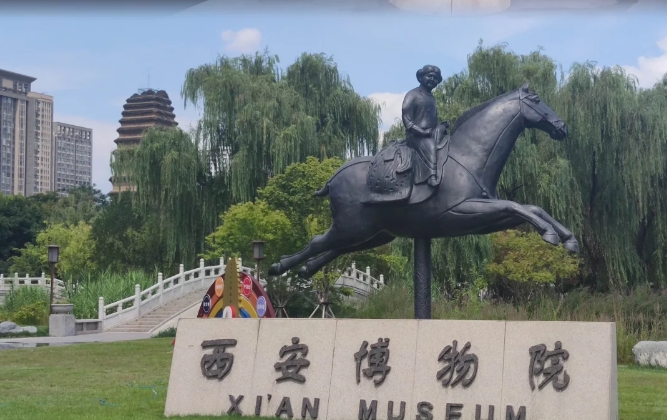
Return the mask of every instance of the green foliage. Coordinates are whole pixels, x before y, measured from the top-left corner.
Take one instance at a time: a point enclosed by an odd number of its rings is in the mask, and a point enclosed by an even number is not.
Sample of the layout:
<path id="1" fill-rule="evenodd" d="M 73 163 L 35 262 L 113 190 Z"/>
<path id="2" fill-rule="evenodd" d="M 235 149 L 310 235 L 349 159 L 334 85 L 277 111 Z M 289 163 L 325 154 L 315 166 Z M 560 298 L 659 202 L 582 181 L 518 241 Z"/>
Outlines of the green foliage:
<path id="1" fill-rule="evenodd" d="M 494 259 L 487 267 L 489 274 L 499 281 L 523 283 L 540 283 L 553 284 L 560 280 L 570 279 L 577 274 L 579 267 L 579 259 L 561 247 L 555 247 L 543 241 L 541 237 L 535 232 L 524 232 L 517 230 L 508 230 L 503 232 L 499 232 L 491 235 L 494 253 Z"/>
<path id="2" fill-rule="evenodd" d="M 582 246 L 583 255 L 580 282 L 601 289 L 632 287 L 648 281 L 655 286 L 667 286 L 667 195 L 664 188 L 667 180 L 667 83 L 659 83 L 652 89 L 638 90 L 635 79 L 619 68 L 599 68 L 592 63 L 575 64 L 566 78 L 553 60 L 538 50 L 524 56 L 508 51 L 505 44 L 485 48 L 481 43 L 468 58 L 467 68 L 443 81 L 435 92 L 440 118 L 454 122 L 466 109 L 519 87 L 526 82 L 562 117 L 570 129 L 568 138 L 559 144 L 538 130 L 528 130 L 520 137 L 500 179 L 498 190 L 501 198 L 540 206 L 575 233 Z M 444 279 L 444 291 L 468 282 L 471 273 L 479 272 L 492 257 L 488 236 L 434 241 L 433 261 L 434 279 Z M 410 259 L 411 247 L 408 240 L 398 240 L 391 245 L 395 251 Z M 404 138 L 400 122 L 385 133 L 385 140 Z"/>
<path id="3" fill-rule="evenodd" d="M 48 302 L 35 302 L 19 308 L 19 309 L 12 313 L 11 320 L 20 325 L 29 325 L 33 326 L 38 325 L 48 325 L 49 310 L 49 306 Z"/>
<path id="4" fill-rule="evenodd" d="M 161 331 L 156 335 L 151 338 L 163 338 L 170 337 L 168 338 L 176 337 L 177 330 L 176 327 L 171 327 Z"/>
<path id="5" fill-rule="evenodd" d="M 135 289 L 135 285 L 139 284 L 142 290 L 154 285 L 157 281 L 157 272 L 153 275 L 149 275 L 142 271 L 133 270 L 135 271 L 117 272 L 105 271 L 93 273 L 89 273 L 84 276 L 80 277 L 78 282 L 68 282 L 66 285 L 67 298 L 74 306 L 73 312 L 77 319 L 96 319 L 98 315 L 98 301 L 99 297 L 103 297 L 106 304 L 114 302 L 125 298 L 134 294 Z"/>
<path id="6" fill-rule="evenodd" d="M 265 188 L 259 190 L 257 194 L 260 199 L 264 201 L 273 209 L 283 212 L 288 218 L 293 227 L 295 236 L 300 246 L 304 246 L 309 241 L 313 234 L 318 234 L 327 229 L 331 222 L 331 218 L 328 198 L 314 197 L 313 193 L 322 188 L 335 172 L 344 162 L 338 158 L 326 159 L 320 162 L 314 157 L 307 157 L 306 162 L 290 165 L 284 173 L 270 178 Z M 314 228 L 313 222 L 318 226 Z"/>
<path id="7" fill-rule="evenodd" d="M 219 201 L 215 199 L 221 194 L 205 183 L 206 159 L 188 133 L 178 128 L 153 127 L 146 131 L 139 146 L 133 149 L 123 148 L 115 151 L 112 166 L 113 178 L 125 180 L 122 184 L 136 187 L 136 192 L 129 197 L 125 193 L 120 199 L 132 198 L 133 210 L 152 225 L 152 231 L 158 241 L 163 244 L 161 262 L 168 266 L 180 263 L 193 263 L 202 246 L 205 233 L 211 231 L 215 225 L 214 211 Z"/>
<path id="8" fill-rule="evenodd" d="M 8 259 L 19 254 L 18 250 L 24 247 L 29 243 L 35 240 L 37 233 L 44 227 L 44 213 L 40 204 L 32 197 L 28 198 L 21 196 L 8 196 L 0 194 L 0 273 L 8 273 L 11 264 Z"/>
<path id="9" fill-rule="evenodd" d="M 48 293 L 40 287 L 18 287 L 7 293 L 4 300 L 4 304 L 0 311 L 0 321 L 10 320 L 20 325 L 31 325 L 35 326 L 48 324 L 49 306 L 49 302 L 50 298 Z"/>
<path id="10" fill-rule="evenodd" d="M 3 309 L 9 313 L 13 313 L 24 307 L 35 304 L 44 304 L 48 306 L 50 297 L 46 291 L 40 287 L 18 287 L 11 290 L 5 295 Z"/>
<path id="11" fill-rule="evenodd" d="M 92 271 L 96 268 L 92 258 L 93 246 L 94 242 L 91 236 L 91 227 L 82 221 L 76 225 L 68 226 L 61 224 L 53 224 L 37 235 L 36 244 L 29 244 L 20 251 L 20 255 L 11 258 L 12 264 L 11 268 L 12 272 L 31 274 L 48 271 L 47 254 L 47 249 L 50 244 L 55 244 L 60 247 L 59 260 L 57 267 L 58 273 L 65 277 L 78 276 L 85 272 Z"/>
<path id="12" fill-rule="evenodd" d="M 68 190 L 66 195 L 58 198 L 50 207 L 47 219 L 48 223 L 56 223 L 68 225 L 75 225 L 82 221 L 90 225 L 100 213 L 102 209 L 108 205 L 108 200 L 107 196 L 94 187 L 82 185 Z"/>
<path id="13" fill-rule="evenodd" d="M 340 73 L 334 61 L 322 54 L 304 54 L 283 73 L 278 67 L 278 57 L 265 53 L 233 58 L 222 56 L 215 62 L 188 71 L 182 92 L 186 104 L 202 107 L 203 117 L 198 126 L 197 135 L 207 153 L 213 172 L 229 190 L 233 202 L 253 200 L 257 189 L 265 185 L 269 177 L 282 173 L 290 164 L 305 161 L 308 156 L 345 158 L 375 151 L 377 144 L 380 107 L 355 93 L 349 80 Z"/>
<path id="14" fill-rule="evenodd" d="M 172 274 L 177 270 L 177 265 L 168 266 L 165 256 L 166 252 L 164 242 L 160 240 L 160 232 L 157 226 L 157 216 L 153 214 L 141 215 L 132 201 L 131 197 L 125 197 L 123 193 L 112 198 L 109 204 L 93 222 L 91 231 L 91 235 L 95 240 L 93 252 L 93 260 L 99 268 L 116 272 L 122 272 L 132 269 L 140 269 L 146 271 L 153 271 L 156 267 L 167 275 Z"/>
<path id="15" fill-rule="evenodd" d="M 205 239 L 209 250 L 201 256 L 210 261 L 216 261 L 223 255 L 228 257 L 235 256 L 240 257 L 246 261 L 252 261 L 252 240 L 262 240 L 267 242 L 265 246 L 265 258 L 269 261 L 275 261 L 282 255 L 293 249 L 294 241 L 294 235 L 290 221 L 281 210 L 271 210 L 268 204 L 261 200 L 235 205 L 221 216 L 222 225 Z"/>

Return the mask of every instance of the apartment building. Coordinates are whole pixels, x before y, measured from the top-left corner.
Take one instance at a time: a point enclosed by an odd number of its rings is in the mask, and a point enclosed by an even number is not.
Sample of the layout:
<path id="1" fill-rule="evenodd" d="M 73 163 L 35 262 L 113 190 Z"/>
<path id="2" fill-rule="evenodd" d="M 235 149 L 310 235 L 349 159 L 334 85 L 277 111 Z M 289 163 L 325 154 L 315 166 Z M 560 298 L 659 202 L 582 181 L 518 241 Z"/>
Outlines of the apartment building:
<path id="1" fill-rule="evenodd" d="M 93 134 L 92 129 L 59 122 L 55 122 L 54 127 L 55 149 L 55 191 L 64 193 L 71 188 L 84 185 L 87 186 L 92 186 L 92 146 Z"/>
<path id="2" fill-rule="evenodd" d="M 10 195 L 30 195 L 53 190 L 53 137 L 52 133 L 53 119 L 53 97 L 31 91 L 31 85 L 37 78 L 0 69 L 0 193 Z"/>

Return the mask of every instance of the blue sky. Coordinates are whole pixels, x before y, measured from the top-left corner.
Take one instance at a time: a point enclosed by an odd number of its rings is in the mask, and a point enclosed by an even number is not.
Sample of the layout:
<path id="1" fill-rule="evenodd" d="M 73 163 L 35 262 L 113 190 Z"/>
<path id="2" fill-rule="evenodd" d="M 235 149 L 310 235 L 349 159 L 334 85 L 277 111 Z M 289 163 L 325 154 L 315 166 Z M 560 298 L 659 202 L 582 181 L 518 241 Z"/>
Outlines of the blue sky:
<path id="1" fill-rule="evenodd" d="M 667 20 L 664 14 L 581 15 L 520 15 L 466 18 L 448 18 L 396 13 L 379 15 L 311 12 L 305 13 L 224 14 L 200 6 L 173 16 L 102 12 L 85 15 L 3 15 L 0 20 L 3 33 L 13 36 L 0 38 L 0 68 L 37 77 L 32 89 L 55 96 L 55 120 L 91 127 L 94 131 L 93 181 L 104 193 L 109 191 L 109 154 L 115 147 L 116 130 L 125 99 L 141 88 L 150 87 L 166 90 L 174 102 L 177 119 L 184 127 L 197 120 L 198 112 L 190 106 L 184 110 L 180 90 L 186 70 L 212 61 L 220 54 L 235 55 L 267 48 L 280 57 L 282 66 L 290 65 L 302 52 L 325 53 L 333 56 L 342 71 L 348 74 L 358 93 L 378 99 L 385 105 L 383 120 L 388 125 L 399 115 L 402 94 L 416 85 L 415 70 L 428 62 L 440 66 L 445 77 L 464 68 L 467 56 L 482 38 L 487 45 L 505 41 L 514 52 L 527 53 L 540 46 L 567 70 L 576 61 L 592 60 L 603 66 L 622 65 L 636 75 L 644 86 L 651 86 L 667 69 Z"/>

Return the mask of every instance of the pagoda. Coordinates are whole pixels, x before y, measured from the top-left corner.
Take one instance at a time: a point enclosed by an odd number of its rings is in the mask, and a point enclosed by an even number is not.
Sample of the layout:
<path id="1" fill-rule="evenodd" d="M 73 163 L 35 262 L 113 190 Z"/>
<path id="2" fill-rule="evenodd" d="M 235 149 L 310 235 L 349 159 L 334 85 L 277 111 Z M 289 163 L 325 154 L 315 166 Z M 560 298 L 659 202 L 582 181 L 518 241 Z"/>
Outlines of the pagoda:
<path id="1" fill-rule="evenodd" d="M 118 147 L 117 149 L 138 147 L 143 137 L 144 133 L 148 128 L 157 126 L 164 127 L 174 127 L 179 124 L 175 121 L 174 107 L 166 91 L 162 90 L 154 90 L 149 88 L 140 90 L 127 99 L 122 114 L 122 118 L 119 120 L 120 126 L 117 130 L 119 136 L 115 141 Z M 134 190 L 131 186 L 125 185 L 119 186 L 111 179 L 113 186 L 113 193 L 121 191 Z"/>

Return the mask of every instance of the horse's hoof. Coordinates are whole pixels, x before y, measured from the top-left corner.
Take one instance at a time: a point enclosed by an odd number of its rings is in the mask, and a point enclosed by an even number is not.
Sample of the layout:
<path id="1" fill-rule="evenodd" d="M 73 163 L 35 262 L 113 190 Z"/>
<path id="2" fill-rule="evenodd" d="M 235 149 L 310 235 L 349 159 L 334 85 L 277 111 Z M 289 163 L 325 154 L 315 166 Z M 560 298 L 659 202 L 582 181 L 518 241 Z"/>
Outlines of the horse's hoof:
<path id="1" fill-rule="evenodd" d="M 546 242 L 552 245 L 556 246 L 560 244 L 560 239 L 558 235 L 554 232 L 546 232 L 546 233 L 542 235 L 542 239 Z"/>
<path id="2" fill-rule="evenodd" d="M 297 273 L 299 276 L 300 277 L 306 279 L 310 277 L 307 266 L 304 265 L 299 269 Z"/>
<path id="3" fill-rule="evenodd" d="M 277 276 L 282 274 L 283 273 L 282 264 L 278 262 L 271 265 L 268 271 L 268 274 L 272 276 Z"/>
<path id="4" fill-rule="evenodd" d="M 563 247 L 568 251 L 578 254 L 580 250 L 579 249 L 579 245 L 577 241 L 573 239 L 572 239 L 563 243 Z"/>

